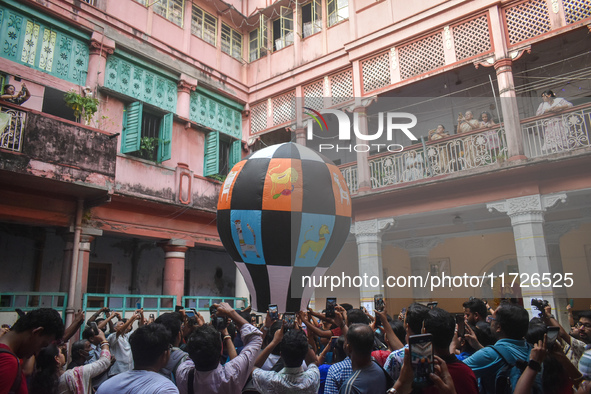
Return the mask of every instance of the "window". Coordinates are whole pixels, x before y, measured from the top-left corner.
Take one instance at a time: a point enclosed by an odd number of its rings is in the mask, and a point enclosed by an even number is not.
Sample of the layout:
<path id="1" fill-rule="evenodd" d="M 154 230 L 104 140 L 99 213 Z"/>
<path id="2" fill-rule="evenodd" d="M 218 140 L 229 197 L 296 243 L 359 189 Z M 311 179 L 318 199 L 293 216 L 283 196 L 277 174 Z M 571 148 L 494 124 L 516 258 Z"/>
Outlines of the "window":
<path id="1" fill-rule="evenodd" d="M 89 263 L 87 286 L 87 292 L 90 293 L 108 294 L 110 292 L 111 272 L 111 265 L 107 264 Z"/>
<path id="2" fill-rule="evenodd" d="M 344 20 L 348 19 L 349 16 L 348 11 L 348 0 L 327 0 L 327 4 L 328 24 L 329 27 L 334 25 Z"/>
<path id="3" fill-rule="evenodd" d="M 291 8 L 287 7 L 280 7 L 280 17 L 273 21 L 273 50 L 276 51 L 284 48 L 288 46 L 293 44 L 294 40 L 293 23 L 293 12 Z"/>
<path id="4" fill-rule="evenodd" d="M 87 288 L 86 292 L 90 294 L 110 294 L 111 272 L 111 264 L 89 263 L 87 284 Z M 103 297 L 88 297 L 87 303 L 87 307 L 94 308 L 99 308 L 103 307 L 104 299 Z"/>
<path id="5" fill-rule="evenodd" d="M 191 30 L 192 34 L 215 46 L 216 46 L 217 26 L 217 19 L 193 4 L 192 7 L 192 15 Z"/>
<path id="6" fill-rule="evenodd" d="M 222 24 L 221 39 L 222 51 L 233 57 L 238 59 L 242 59 L 242 35 L 237 31 L 231 28 L 223 22 Z"/>
<path id="7" fill-rule="evenodd" d="M 127 106 L 124 117 L 121 146 L 121 152 L 159 163 L 171 159 L 171 146 L 173 119 L 173 114 L 169 113 L 163 116 L 143 111 L 143 103 L 139 102 L 135 102 Z"/>
<path id="8" fill-rule="evenodd" d="M 44 90 L 43 100 L 42 105 L 42 112 L 60 117 L 75 122 L 76 118 L 72 109 L 65 104 L 64 97 L 65 92 L 46 86 Z"/>
<path id="9" fill-rule="evenodd" d="M 155 13 L 165 18 L 174 23 L 182 28 L 183 27 L 184 11 L 184 0 L 159 0 L 153 3 L 153 9 Z"/>
<path id="10" fill-rule="evenodd" d="M 304 38 L 319 32 L 322 30 L 322 13 L 321 4 L 320 0 L 314 0 L 309 3 L 302 6 L 302 36 Z"/>
<path id="11" fill-rule="evenodd" d="M 232 139 L 232 138 L 217 131 L 212 131 L 206 136 L 205 143 L 204 172 L 204 176 L 213 176 L 218 175 L 225 176 L 233 166 L 241 160 L 241 141 Z"/>

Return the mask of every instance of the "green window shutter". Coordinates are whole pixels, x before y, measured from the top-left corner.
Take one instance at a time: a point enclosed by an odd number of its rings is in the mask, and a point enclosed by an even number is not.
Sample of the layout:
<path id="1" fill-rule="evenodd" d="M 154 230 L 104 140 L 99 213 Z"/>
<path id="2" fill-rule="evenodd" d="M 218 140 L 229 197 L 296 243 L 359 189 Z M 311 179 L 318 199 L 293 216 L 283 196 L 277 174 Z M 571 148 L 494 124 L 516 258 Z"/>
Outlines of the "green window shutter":
<path id="1" fill-rule="evenodd" d="M 204 173 L 204 176 L 214 175 L 219 173 L 219 131 L 212 131 L 206 136 L 205 141 Z"/>
<path id="2" fill-rule="evenodd" d="M 171 143 L 172 139 L 173 117 L 173 113 L 167 113 L 163 118 L 160 124 L 158 153 L 157 162 L 160 163 L 167 160 L 171 159 Z"/>
<path id="3" fill-rule="evenodd" d="M 230 171 L 231 170 L 233 166 L 241 160 L 241 148 L 242 142 L 241 140 L 237 140 L 231 143 L 230 152 L 229 165 L 228 167 Z"/>
<path id="4" fill-rule="evenodd" d="M 137 151 L 140 149 L 141 137 L 143 104 L 140 102 L 135 102 L 127 106 L 124 117 L 124 125 L 122 133 L 121 149 L 121 153 L 129 153 Z"/>

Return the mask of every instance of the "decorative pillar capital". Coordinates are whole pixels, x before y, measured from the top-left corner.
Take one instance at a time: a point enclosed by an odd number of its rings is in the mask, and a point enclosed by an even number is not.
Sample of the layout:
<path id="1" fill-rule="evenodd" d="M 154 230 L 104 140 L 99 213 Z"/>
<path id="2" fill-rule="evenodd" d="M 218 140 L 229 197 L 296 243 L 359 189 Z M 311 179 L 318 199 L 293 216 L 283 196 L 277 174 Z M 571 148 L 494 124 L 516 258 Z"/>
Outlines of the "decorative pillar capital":
<path id="1" fill-rule="evenodd" d="M 344 108 L 346 112 L 354 113 L 365 114 L 368 106 L 379 99 L 378 98 L 377 96 L 370 96 L 372 97 L 356 98 L 354 103 Z"/>
<path id="2" fill-rule="evenodd" d="M 565 203 L 567 196 L 563 193 L 550 195 L 532 195 L 509 199 L 499 202 L 487 204 L 487 208 L 491 213 L 495 210 L 502 213 L 506 213 L 511 219 L 513 224 L 519 223 L 525 220 L 530 222 L 532 221 L 543 222 L 543 215 L 546 210 L 556 205 L 559 201 Z"/>
<path id="3" fill-rule="evenodd" d="M 546 223 L 544 227 L 544 232 L 547 244 L 559 244 L 560 238 L 565 235 L 572 230 L 577 229 L 581 223 L 575 222 L 554 222 L 550 223 Z"/>
<path id="4" fill-rule="evenodd" d="M 185 258 L 185 253 L 188 249 L 186 241 L 177 239 L 172 239 L 170 240 L 161 242 L 158 244 L 166 253 L 166 258 L 176 257 L 177 258 Z"/>
<path id="5" fill-rule="evenodd" d="M 382 219 L 375 219 L 363 221 L 357 221 L 351 225 L 351 229 L 350 232 L 356 236 L 357 244 L 368 243 L 368 242 L 381 243 L 381 237 L 385 231 L 394 226 L 394 218 L 384 218 Z"/>
<path id="6" fill-rule="evenodd" d="M 193 81 L 188 80 L 184 79 L 180 79 L 177 84 L 178 90 L 180 92 L 186 93 L 189 94 L 196 89 L 197 85 L 196 83 L 192 83 Z"/>
<path id="7" fill-rule="evenodd" d="M 99 55 L 106 59 L 108 55 L 114 54 L 115 48 L 115 41 L 110 39 L 106 37 L 102 34 L 97 32 L 93 32 L 90 43 L 89 48 L 90 49 L 89 53 L 92 55 Z"/>

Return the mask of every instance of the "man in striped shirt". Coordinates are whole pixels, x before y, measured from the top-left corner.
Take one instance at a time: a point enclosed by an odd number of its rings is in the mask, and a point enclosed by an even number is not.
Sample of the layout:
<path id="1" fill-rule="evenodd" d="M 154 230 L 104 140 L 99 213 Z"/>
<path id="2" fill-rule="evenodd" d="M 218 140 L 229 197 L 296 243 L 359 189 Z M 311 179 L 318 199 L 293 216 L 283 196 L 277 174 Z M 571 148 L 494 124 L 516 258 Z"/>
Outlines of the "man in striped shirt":
<path id="1" fill-rule="evenodd" d="M 346 350 L 350 357 L 353 373 L 340 389 L 338 394 L 356 394 L 385 393 L 388 388 L 384 370 L 376 363 L 372 361 L 371 353 L 374 345 L 374 333 L 370 326 L 363 324 L 352 324 L 347 331 L 345 346 Z"/>

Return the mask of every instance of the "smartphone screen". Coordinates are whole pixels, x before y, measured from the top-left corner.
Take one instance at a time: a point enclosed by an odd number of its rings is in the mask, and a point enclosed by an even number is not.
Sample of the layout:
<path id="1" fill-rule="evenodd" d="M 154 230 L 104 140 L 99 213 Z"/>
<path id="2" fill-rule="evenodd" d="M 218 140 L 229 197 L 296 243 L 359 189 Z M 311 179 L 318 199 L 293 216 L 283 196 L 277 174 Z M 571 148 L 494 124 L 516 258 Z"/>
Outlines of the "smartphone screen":
<path id="1" fill-rule="evenodd" d="M 560 329 L 559 327 L 551 326 L 547 326 L 547 340 L 546 344 L 548 349 L 551 349 L 556 341 L 558 337 Z"/>
<path id="2" fill-rule="evenodd" d="M 335 308 L 337 304 L 337 299 L 335 298 L 327 298 L 326 302 L 325 315 L 328 318 L 334 318 L 335 316 Z"/>
<path id="3" fill-rule="evenodd" d="M 430 334 L 413 335 L 409 337 L 409 349 L 411 353 L 411 361 L 414 374 L 413 387 L 421 388 L 432 384 L 429 376 L 433 371 L 433 360 L 432 335 Z"/>
<path id="4" fill-rule="evenodd" d="M 194 317 L 195 315 L 196 314 L 192 311 L 187 310 L 186 312 L 185 310 L 185 315 L 188 317 Z"/>
<path id="5" fill-rule="evenodd" d="M 437 301 L 432 301 L 434 302 L 430 302 L 427 304 L 427 308 L 428 307 L 432 309 L 436 307 L 437 307 L 438 303 Z"/>
<path id="6" fill-rule="evenodd" d="M 464 337 L 465 333 L 465 318 L 464 314 L 456 314 L 455 316 L 457 327 L 458 336 L 460 337 Z"/>
<path id="7" fill-rule="evenodd" d="M 383 295 L 381 294 L 377 294 L 375 295 L 374 296 L 374 309 L 377 311 L 382 312 L 384 309 L 384 304 Z"/>
<path id="8" fill-rule="evenodd" d="M 275 321 L 279 319 L 278 309 L 276 304 L 270 304 L 268 307 L 268 312 L 270 316 L 271 320 Z"/>
<path id="9" fill-rule="evenodd" d="M 339 337 L 337 336 L 332 336 L 331 339 L 330 344 L 332 347 L 332 348 L 336 347 L 337 342 Z"/>
<path id="10" fill-rule="evenodd" d="M 283 319 L 284 327 L 287 329 L 291 329 L 295 328 L 295 313 L 291 313 L 287 312 L 283 315 Z"/>

